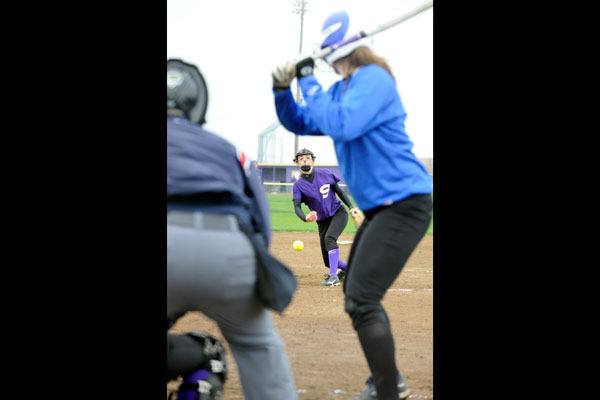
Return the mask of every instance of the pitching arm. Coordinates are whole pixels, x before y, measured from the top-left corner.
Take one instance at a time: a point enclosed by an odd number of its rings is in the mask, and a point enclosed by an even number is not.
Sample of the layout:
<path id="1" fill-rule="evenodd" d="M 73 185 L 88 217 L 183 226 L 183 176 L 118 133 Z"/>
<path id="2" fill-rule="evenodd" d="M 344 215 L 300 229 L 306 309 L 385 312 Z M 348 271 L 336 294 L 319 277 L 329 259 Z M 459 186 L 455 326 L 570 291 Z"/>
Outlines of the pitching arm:
<path id="1" fill-rule="evenodd" d="M 353 220 L 356 227 L 359 227 L 362 223 L 364 219 L 363 213 L 358 209 L 354 207 L 348 197 L 339 186 L 337 183 L 334 185 L 332 185 L 334 190 L 340 199 L 348 206 L 350 214 Z"/>
<path id="2" fill-rule="evenodd" d="M 340 199 L 348 208 L 348 209 L 352 209 L 354 207 L 353 206 L 349 198 L 346 194 L 337 183 L 333 185 L 332 184 L 333 189 Z"/>

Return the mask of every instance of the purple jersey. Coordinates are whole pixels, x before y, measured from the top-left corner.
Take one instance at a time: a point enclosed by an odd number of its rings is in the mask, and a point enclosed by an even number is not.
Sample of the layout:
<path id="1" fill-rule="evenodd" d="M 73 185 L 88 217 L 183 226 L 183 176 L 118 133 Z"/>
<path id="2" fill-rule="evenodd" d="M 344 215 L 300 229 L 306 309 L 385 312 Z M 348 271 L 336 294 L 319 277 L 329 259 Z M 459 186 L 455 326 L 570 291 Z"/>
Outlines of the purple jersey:
<path id="1" fill-rule="evenodd" d="M 335 191 L 331 189 L 331 185 L 338 183 L 341 179 L 331 171 L 327 169 L 314 168 L 313 173 L 313 181 L 311 182 L 301 177 L 293 184 L 293 200 L 297 200 L 303 202 L 308 206 L 309 210 L 317 212 L 317 221 L 321 221 L 334 215 L 341 205 L 340 201 L 337 199 Z"/>

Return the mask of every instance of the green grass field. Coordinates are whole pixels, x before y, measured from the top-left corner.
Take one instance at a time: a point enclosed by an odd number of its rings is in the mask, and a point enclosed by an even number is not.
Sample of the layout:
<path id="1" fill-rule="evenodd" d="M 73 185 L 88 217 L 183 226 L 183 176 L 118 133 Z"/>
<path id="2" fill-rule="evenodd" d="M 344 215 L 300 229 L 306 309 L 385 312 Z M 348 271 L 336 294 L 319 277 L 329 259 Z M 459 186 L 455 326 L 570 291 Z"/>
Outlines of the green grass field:
<path id="1" fill-rule="evenodd" d="M 311 232 L 318 232 L 317 224 L 304 222 L 297 217 L 294 211 L 291 194 L 287 193 L 267 194 L 271 210 L 272 220 L 272 227 L 273 231 L 288 231 Z M 343 234 L 354 234 L 357 230 L 349 217 L 349 222 L 344 230 Z M 433 234 L 433 219 L 427 233 L 429 235 Z M 302 209 L 306 215 L 309 211 L 308 208 L 302 203 Z"/>

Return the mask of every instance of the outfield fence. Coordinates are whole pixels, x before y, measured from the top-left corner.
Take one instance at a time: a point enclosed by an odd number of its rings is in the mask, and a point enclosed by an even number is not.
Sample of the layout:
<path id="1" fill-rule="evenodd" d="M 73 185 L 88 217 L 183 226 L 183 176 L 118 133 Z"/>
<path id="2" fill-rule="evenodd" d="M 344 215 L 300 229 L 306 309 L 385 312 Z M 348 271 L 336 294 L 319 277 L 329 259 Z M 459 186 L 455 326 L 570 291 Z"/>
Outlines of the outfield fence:
<path id="1" fill-rule="evenodd" d="M 257 166 L 260 173 L 262 183 L 264 188 L 267 193 L 291 193 L 294 182 L 299 178 L 300 172 L 297 165 L 293 164 L 280 164 L 258 163 Z M 432 177 L 433 175 L 433 158 L 424 158 L 420 160 Z M 322 165 L 316 164 L 315 168 L 325 168 L 330 170 L 341 177 L 338 165 Z M 338 185 L 348 194 L 347 186 L 343 180 Z"/>

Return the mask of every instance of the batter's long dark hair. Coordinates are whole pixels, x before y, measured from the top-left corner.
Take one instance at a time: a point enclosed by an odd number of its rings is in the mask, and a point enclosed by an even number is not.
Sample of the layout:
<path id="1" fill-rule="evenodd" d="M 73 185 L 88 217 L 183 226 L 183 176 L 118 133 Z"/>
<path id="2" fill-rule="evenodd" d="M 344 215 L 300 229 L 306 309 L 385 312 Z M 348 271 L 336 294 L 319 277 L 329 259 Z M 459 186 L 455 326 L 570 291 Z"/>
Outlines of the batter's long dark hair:
<path id="1" fill-rule="evenodd" d="M 392 77 L 395 80 L 394 74 L 385 59 L 377 55 L 368 47 L 364 46 L 360 46 L 354 50 L 351 54 L 344 58 L 349 60 L 350 66 L 356 68 L 360 66 L 371 64 L 375 64 L 385 69 Z"/>

